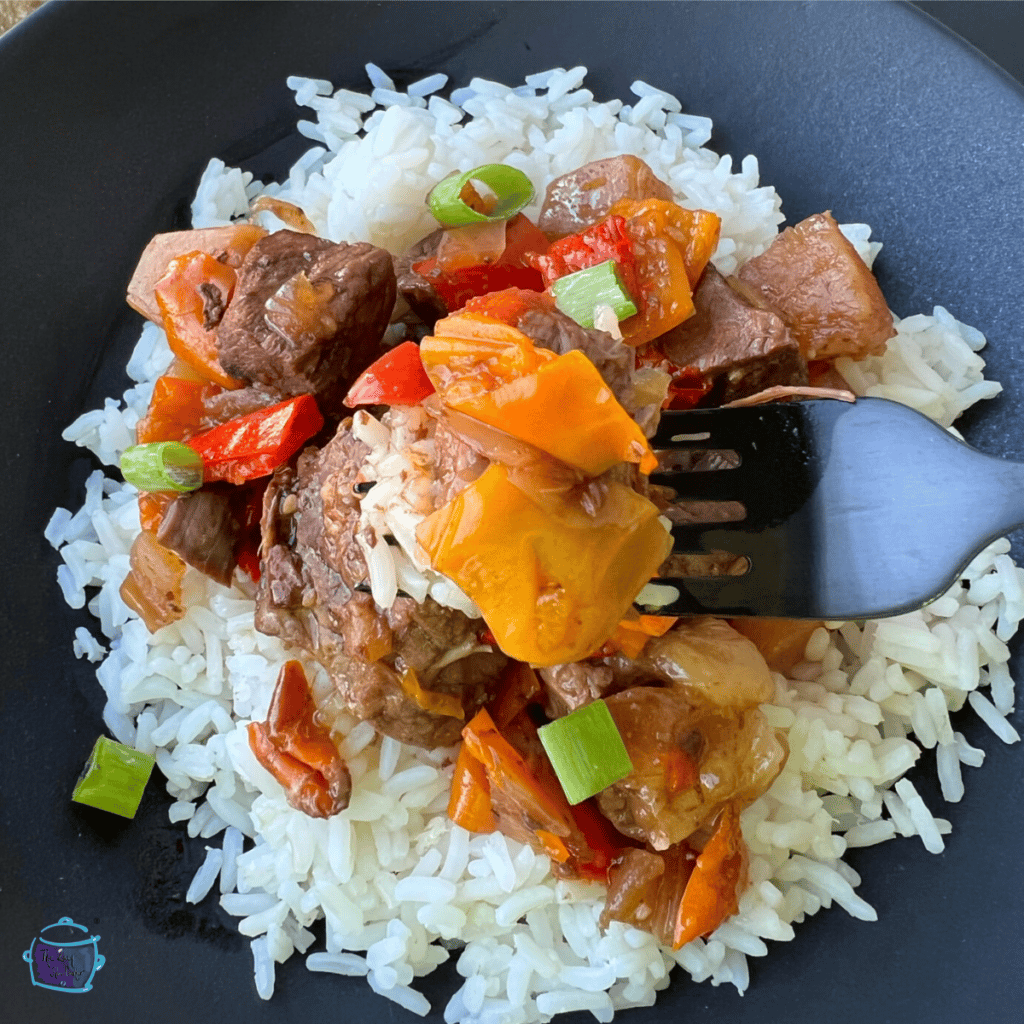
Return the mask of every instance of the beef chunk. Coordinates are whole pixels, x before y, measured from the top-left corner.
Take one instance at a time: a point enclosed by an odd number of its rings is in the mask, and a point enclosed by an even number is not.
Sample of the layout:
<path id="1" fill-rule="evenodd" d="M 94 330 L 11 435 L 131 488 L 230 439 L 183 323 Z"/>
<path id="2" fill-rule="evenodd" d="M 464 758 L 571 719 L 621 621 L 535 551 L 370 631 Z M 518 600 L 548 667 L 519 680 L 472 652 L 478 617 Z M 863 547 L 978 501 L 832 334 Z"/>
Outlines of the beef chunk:
<path id="1" fill-rule="evenodd" d="M 340 414 L 345 393 L 355 379 L 380 353 L 380 340 L 389 322 L 397 294 L 391 255 L 367 243 L 337 244 L 303 233 L 283 230 L 267 236 L 251 248 L 239 271 L 235 293 L 217 331 L 218 356 L 226 372 L 240 379 L 269 385 L 287 396 L 315 393 L 325 415 Z"/>
<path id="2" fill-rule="evenodd" d="M 564 354 L 575 349 L 581 351 L 595 366 L 616 397 L 631 414 L 636 411 L 631 405 L 632 381 L 635 362 L 635 351 L 604 331 L 584 328 L 553 305 L 538 302 L 522 314 L 515 326 L 540 346 L 559 354 Z"/>
<path id="3" fill-rule="evenodd" d="M 857 359 L 884 353 L 887 341 L 895 334 L 892 317 L 876 279 L 828 212 L 812 216 L 780 234 L 765 253 L 748 261 L 739 269 L 738 280 L 777 312 L 807 359 L 832 359 L 844 355 Z"/>
<path id="4" fill-rule="evenodd" d="M 538 227 L 553 239 L 579 232 L 606 217 L 614 203 L 625 198 L 639 200 L 652 198 L 669 201 L 675 199 L 671 188 L 655 176 L 650 167 L 637 156 L 624 155 L 595 161 L 555 179 L 548 185 L 544 202 L 538 220 Z"/>
<path id="5" fill-rule="evenodd" d="M 331 647 L 330 636 L 336 639 L 338 650 L 365 654 L 365 637 L 354 611 L 344 611 L 356 587 L 367 578 L 365 560 L 355 538 L 360 512 L 353 486 L 369 448 L 353 437 L 346 421 L 323 450 L 307 449 L 300 455 L 296 469 L 285 468 L 275 472 L 265 495 L 262 522 L 263 571 L 257 597 L 257 629 L 303 645 L 314 654 L 321 642 Z"/>
<path id="6" fill-rule="evenodd" d="M 443 608 L 428 598 L 421 606 L 408 598 L 399 598 L 389 610 L 381 610 L 362 588 L 369 575 L 356 536 L 361 512 L 354 487 L 369 448 L 352 436 L 349 421 L 343 422 L 333 440 L 320 451 L 308 448 L 299 458 L 296 468 L 277 471 L 267 490 L 262 523 L 263 567 L 257 598 L 257 629 L 303 646 L 326 667 L 347 709 L 385 734 L 426 748 L 456 743 L 465 720 L 425 710 L 402 688 L 402 673 L 412 668 L 424 689 L 449 694 L 460 700 L 467 718 L 484 704 L 496 687 L 507 657 L 477 648 L 480 623 L 455 610 Z"/>
<path id="7" fill-rule="evenodd" d="M 448 315 L 447 307 L 429 280 L 412 269 L 413 264 L 436 256 L 438 248 L 444 229 L 439 228 L 414 245 L 406 255 L 394 259 L 398 295 L 404 299 L 414 314 L 427 324 L 432 324 L 438 319 Z"/>
<path id="8" fill-rule="evenodd" d="M 241 524 L 233 508 L 232 494 L 224 489 L 205 487 L 200 490 L 178 496 L 166 508 L 156 538 L 162 546 L 174 552 L 186 562 L 225 586 L 230 585 L 236 562 L 235 552 L 240 535 Z"/>
<path id="9" fill-rule="evenodd" d="M 742 298 L 713 267 L 708 266 L 693 294 L 695 314 L 661 337 L 659 346 L 669 360 L 678 366 L 697 369 L 713 387 L 706 400 L 709 404 L 718 405 L 758 392 L 775 385 L 806 385 L 808 381 L 807 365 L 798 345 L 790 336 L 783 321 L 772 312 L 756 308 Z"/>
<path id="10" fill-rule="evenodd" d="M 597 662 L 575 662 L 539 668 L 538 673 L 543 685 L 545 711 L 551 719 L 561 717 L 610 693 L 614 686 L 613 670 L 610 666 Z"/>
<path id="11" fill-rule="evenodd" d="M 411 744 L 429 748 L 454 745 L 459 740 L 463 726 L 496 691 L 499 678 L 509 660 L 502 654 L 479 649 L 477 634 L 481 624 L 452 609 L 443 608 L 428 598 L 422 605 L 405 598 L 393 619 L 394 653 L 372 664 L 358 659 L 348 661 L 344 671 L 331 674 L 348 709 L 360 718 L 371 722 L 379 732 Z M 402 674 L 413 669 L 423 689 L 455 697 L 463 705 L 464 719 L 423 710 L 402 688 Z M 463 655 L 446 664 L 454 652 Z"/>

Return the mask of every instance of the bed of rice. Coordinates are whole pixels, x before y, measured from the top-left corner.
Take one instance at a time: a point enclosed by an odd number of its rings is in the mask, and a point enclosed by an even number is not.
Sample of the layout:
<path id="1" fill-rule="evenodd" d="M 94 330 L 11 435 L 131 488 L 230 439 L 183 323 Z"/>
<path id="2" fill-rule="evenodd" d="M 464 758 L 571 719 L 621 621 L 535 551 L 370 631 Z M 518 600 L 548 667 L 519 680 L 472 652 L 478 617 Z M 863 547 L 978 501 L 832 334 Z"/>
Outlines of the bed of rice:
<path id="1" fill-rule="evenodd" d="M 546 859 L 498 834 L 474 837 L 446 820 L 451 751 L 408 748 L 339 712 L 334 728 L 355 783 L 350 808 L 328 820 L 313 820 L 288 806 L 281 788 L 248 750 L 245 723 L 264 717 L 280 664 L 295 653 L 254 630 L 252 598 L 241 588 L 226 589 L 189 569 L 185 618 L 151 636 L 117 596 L 139 521 L 134 489 L 96 470 L 79 511 L 56 510 L 45 535 L 63 557 L 57 580 L 69 604 L 94 613 L 107 645 L 81 627 L 73 640 L 76 654 L 98 663 L 97 678 L 108 696 L 103 721 L 117 739 L 154 755 L 171 797 L 170 818 L 206 844 L 207 856 L 185 899 L 216 898 L 251 943 L 257 993 L 270 999 L 277 965 L 298 951 L 310 970 L 364 977 L 373 990 L 421 1016 L 430 1008 L 412 981 L 454 955 L 463 982 L 444 1009 L 445 1021 L 517 1024 L 583 1008 L 605 1022 L 620 1008 L 651 1005 L 677 964 L 695 980 L 748 988 L 748 958 L 767 954 L 766 940 L 786 941 L 803 918 L 835 903 L 857 918 L 873 921 L 876 912 L 855 893 L 860 878 L 842 859 L 845 850 L 904 835 L 939 853 L 951 825 L 927 807 L 906 775 L 924 748 L 935 748 L 942 795 L 950 803 L 963 796 L 962 766 L 979 767 L 985 756 L 956 731 L 949 714 L 968 704 L 1004 743 L 1019 740 L 1007 717 L 1015 705 L 1007 644 L 1024 612 L 1024 576 L 1000 540 L 980 554 L 950 591 L 923 611 L 886 620 L 817 630 L 790 679 L 776 676 L 776 698 L 765 712 L 788 739 L 790 759 L 769 792 L 743 813 L 743 830 L 751 851 L 751 882 L 736 917 L 674 953 L 645 933 L 615 922 L 603 935 L 597 927 L 602 888 L 552 880 Z M 444 76 L 432 76 L 400 92 L 381 70 L 369 65 L 370 95 L 334 89 L 328 82 L 291 78 L 297 101 L 316 113 L 298 129 L 315 142 L 282 184 L 263 184 L 211 160 L 192 206 L 195 227 L 229 223 L 261 191 L 293 201 L 333 240 L 368 240 L 399 253 L 433 227 L 422 198 L 448 172 L 502 159 L 527 171 L 541 194 L 550 178 L 604 155 L 635 152 L 672 185 L 684 205 L 715 210 L 723 219 L 722 241 L 714 261 L 725 274 L 769 245 L 783 217 L 775 190 L 759 186 L 757 160 L 748 155 L 739 168 L 707 149 L 711 122 L 682 113 L 678 100 L 638 81 L 632 104 L 597 102 L 583 86 L 584 68 L 533 75 L 517 89 L 477 79 L 443 99 Z M 1001 390 L 983 377 L 982 335 L 939 308 L 901 321 L 885 356 L 839 366 L 857 392 L 905 401 L 947 426 L 968 406 Z M 127 369 L 137 386 L 77 420 L 63 435 L 114 467 L 170 355 L 161 330 L 148 324 Z M 377 438 L 378 479 L 387 482 L 387 459 L 406 443 L 367 416 L 362 427 Z M 869 263 L 878 250 L 864 225 L 845 228 Z M 313 951 L 312 922 L 326 918 L 326 948 Z M 310 665 L 321 699 L 330 686 Z"/>

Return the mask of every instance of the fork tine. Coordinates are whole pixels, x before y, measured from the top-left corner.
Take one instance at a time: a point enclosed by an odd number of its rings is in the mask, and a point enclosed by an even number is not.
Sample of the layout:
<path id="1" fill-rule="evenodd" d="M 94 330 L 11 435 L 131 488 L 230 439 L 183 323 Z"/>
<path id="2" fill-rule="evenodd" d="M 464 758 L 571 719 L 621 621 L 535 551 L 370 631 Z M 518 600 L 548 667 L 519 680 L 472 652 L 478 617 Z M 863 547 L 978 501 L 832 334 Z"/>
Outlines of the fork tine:
<path id="1" fill-rule="evenodd" d="M 651 584 L 671 586 L 679 596 L 669 603 L 649 608 L 661 615 L 689 616 L 694 615 L 745 616 L 750 614 L 769 615 L 780 615 L 782 606 L 776 607 L 776 595 L 772 590 L 766 593 L 752 573 L 739 576 L 720 576 L 692 578 L 657 578 L 652 580 Z"/>
<path id="2" fill-rule="evenodd" d="M 745 477 L 741 468 L 691 472 L 687 471 L 654 473 L 649 477 L 650 484 L 671 488 L 677 492 L 677 499 L 710 500 L 728 500 L 743 501 Z"/>
<path id="3" fill-rule="evenodd" d="M 769 404 L 757 406 L 723 409 L 668 410 L 662 413 L 658 428 L 652 439 L 652 446 L 656 448 L 699 448 L 703 447 L 749 449 L 758 432 L 777 422 L 788 422 L 794 415 L 786 404 Z M 697 439 L 677 441 L 677 437 L 689 438 L 698 435 Z M 711 436 L 703 440 L 698 436 L 705 433 Z"/>
<path id="4" fill-rule="evenodd" d="M 725 550 L 737 554 L 744 554 L 742 534 L 749 531 L 749 524 L 744 520 L 730 522 L 679 524 L 673 524 L 671 532 L 673 539 L 672 553 L 701 553 L 713 550 Z M 724 538 L 717 531 L 728 531 L 728 536 Z M 711 538 L 711 531 L 715 531 L 715 539 Z"/>

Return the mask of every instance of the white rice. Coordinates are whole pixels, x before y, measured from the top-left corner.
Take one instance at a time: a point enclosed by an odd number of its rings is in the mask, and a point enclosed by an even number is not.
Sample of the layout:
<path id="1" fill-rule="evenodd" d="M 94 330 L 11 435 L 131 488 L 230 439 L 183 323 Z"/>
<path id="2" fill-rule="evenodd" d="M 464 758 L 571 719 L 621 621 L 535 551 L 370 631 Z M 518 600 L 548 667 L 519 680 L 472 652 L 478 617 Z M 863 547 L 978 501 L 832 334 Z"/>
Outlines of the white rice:
<path id="1" fill-rule="evenodd" d="M 326 921 L 326 949 L 307 954 L 308 969 L 365 978 L 373 990 L 419 1016 L 431 1008 L 414 981 L 453 955 L 439 940 L 461 939 L 456 966 L 463 982 L 443 1009 L 446 1022 L 519 1024 L 582 1009 L 607 1022 L 617 1009 L 652 1005 L 676 964 L 697 981 L 748 987 L 748 958 L 767 955 L 767 942 L 793 939 L 793 925 L 835 903 L 862 921 L 877 915 L 855 892 L 860 877 L 841 859 L 846 849 L 912 835 L 937 853 L 950 824 L 933 816 L 907 777 L 923 747 L 935 747 L 942 795 L 954 803 L 965 795 L 961 766 L 978 767 L 985 757 L 952 726 L 949 714 L 969 705 L 999 740 L 1020 739 L 1006 718 L 1015 705 L 1006 644 L 1024 613 L 1023 580 L 1002 539 L 980 553 L 953 588 L 926 609 L 883 622 L 843 623 L 816 632 L 790 679 L 775 675 L 776 696 L 764 713 L 788 737 L 789 761 L 769 792 L 742 813 L 752 879 L 735 918 L 673 953 L 644 932 L 616 923 L 600 932 L 601 886 L 553 880 L 547 859 L 499 834 L 477 836 L 451 825 L 446 816 L 452 754 L 403 746 L 339 711 L 333 729 L 354 781 L 350 808 L 327 821 L 310 819 L 287 805 L 282 788 L 249 751 L 246 724 L 264 718 L 279 667 L 296 653 L 253 629 L 253 603 L 240 588 L 223 588 L 190 569 L 185 576 L 186 617 L 150 636 L 118 598 L 139 521 L 134 489 L 95 472 L 88 480 L 81 510 L 57 509 L 44 534 L 63 556 L 57 582 L 71 607 L 89 605 L 109 646 L 78 630 L 75 654 L 102 662 L 96 675 L 108 695 L 104 721 L 117 737 L 155 755 L 172 799 L 168 815 L 195 838 L 219 835 L 185 897 L 199 901 L 217 885 L 221 905 L 251 942 L 256 990 L 266 1000 L 273 994 L 276 964 L 311 948 L 313 921 Z M 314 111 L 298 130 L 316 143 L 296 164 L 285 182 L 264 185 L 214 159 L 206 169 L 192 207 L 195 227 L 229 223 L 259 190 L 298 204 L 326 238 L 370 241 L 399 253 L 433 227 L 422 197 L 446 173 L 501 159 L 527 170 L 540 198 L 549 179 L 595 158 L 626 152 L 642 156 L 687 206 L 711 209 L 724 219 L 715 265 L 725 274 L 769 245 L 783 217 L 775 190 L 759 185 L 757 160 L 748 155 L 735 173 L 731 160 L 708 151 L 710 121 L 682 113 L 680 101 L 639 81 L 632 88 L 636 103 L 599 102 L 582 86 L 586 69 L 544 71 L 516 89 L 478 79 L 443 99 L 444 76 L 428 76 L 401 94 L 384 71 L 369 64 L 370 97 L 307 78 L 288 79 L 298 103 Z M 948 427 L 966 407 L 1001 390 L 983 377 L 983 335 L 939 308 L 902 320 L 885 356 L 838 365 L 855 391 L 908 402 Z M 416 499 L 406 488 L 410 444 L 430 455 L 430 440 L 419 424 L 359 416 L 357 428 L 374 449 L 366 471 L 375 484 L 363 515 L 377 540 L 367 552 L 374 596 L 384 605 L 397 587 L 473 611 L 457 588 L 431 571 L 415 547 Z M 127 369 L 137 386 L 77 420 L 62 435 L 114 466 L 147 405 L 153 382 L 171 360 L 162 331 L 147 323 Z M 845 225 L 845 231 L 869 264 L 879 249 L 866 225 Z M 321 670 L 308 668 L 321 697 L 330 690 Z"/>

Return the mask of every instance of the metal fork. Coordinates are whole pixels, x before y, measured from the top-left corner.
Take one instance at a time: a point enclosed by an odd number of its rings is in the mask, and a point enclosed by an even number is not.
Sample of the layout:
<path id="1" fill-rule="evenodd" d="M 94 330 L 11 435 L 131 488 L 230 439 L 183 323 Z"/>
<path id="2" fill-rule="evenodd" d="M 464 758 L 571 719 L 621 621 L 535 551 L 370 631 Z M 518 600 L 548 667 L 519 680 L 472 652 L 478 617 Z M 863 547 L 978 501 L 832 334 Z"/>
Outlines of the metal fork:
<path id="1" fill-rule="evenodd" d="M 748 571 L 741 575 L 659 578 L 651 582 L 676 588 L 679 598 L 657 608 L 658 614 L 786 617 L 831 620 L 886 617 L 919 608 L 944 593 L 976 554 L 995 539 L 1024 524 L 1024 464 L 983 455 L 911 408 L 883 399 L 865 398 L 852 402 L 824 399 L 739 408 L 665 412 L 651 445 L 664 461 L 721 449 L 737 452 L 740 464 L 732 468 L 651 474 L 651 483 L 673 488 L 679 499 L 741 502 L 747 515 L 739 521 L 673 525 L 674 553 L 726 552 L 748 559 Z"/>

